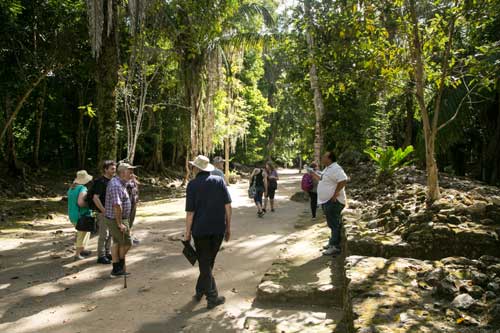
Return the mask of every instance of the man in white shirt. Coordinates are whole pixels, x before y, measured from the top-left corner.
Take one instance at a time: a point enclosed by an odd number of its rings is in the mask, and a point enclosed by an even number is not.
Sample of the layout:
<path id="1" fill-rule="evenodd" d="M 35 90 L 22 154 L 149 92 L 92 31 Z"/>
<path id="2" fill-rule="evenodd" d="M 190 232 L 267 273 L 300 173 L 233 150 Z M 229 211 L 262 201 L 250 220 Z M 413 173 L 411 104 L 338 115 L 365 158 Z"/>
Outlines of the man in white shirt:
<path id="1" fill-rule="evenodd" d="M 326 167 L 321 174 L 311 172 L 312 177 L 319 181 L 317 190 L 318 196 L 318 204 L 321 205 L 327 219 L 327 223 L 331 230 L 331 236 L 328 243 L 324 248 L 323 255 L 335 255 L 341 253 L 340 244 L 341 238 L 342 220 L 341 213 L 345 206 L 346 200 L 345 186 L 347 182 L 348 178 L 345 172 L 336 162 L 336 155 L 332 152 L 326 152 L 322 158 L 322 165 Z"/>

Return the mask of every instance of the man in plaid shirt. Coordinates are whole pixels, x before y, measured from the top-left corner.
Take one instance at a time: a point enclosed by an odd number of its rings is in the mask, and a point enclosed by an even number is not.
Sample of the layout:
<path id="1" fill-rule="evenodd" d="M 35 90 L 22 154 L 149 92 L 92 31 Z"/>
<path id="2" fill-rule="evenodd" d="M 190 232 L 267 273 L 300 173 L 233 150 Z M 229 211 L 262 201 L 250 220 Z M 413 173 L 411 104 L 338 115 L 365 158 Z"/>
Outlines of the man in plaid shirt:
<path id="1" fill-rule="evenodd" d="M 125 270 L 125 257 L 131 246 L 130 227 L 129 220 L 131 209 L 131 201 L 128 193 L 126 187 L 132 176 L 134 167 L 127 163 L 121 163 L 117 168 L 117 175 L 109 181 L 106 192 L 105 209 L 105 221 L 108 226 L 113 239 L 113 245 L 111 250 L 113 266 L 111 277 L 121 276 L 127 274 Z"/>

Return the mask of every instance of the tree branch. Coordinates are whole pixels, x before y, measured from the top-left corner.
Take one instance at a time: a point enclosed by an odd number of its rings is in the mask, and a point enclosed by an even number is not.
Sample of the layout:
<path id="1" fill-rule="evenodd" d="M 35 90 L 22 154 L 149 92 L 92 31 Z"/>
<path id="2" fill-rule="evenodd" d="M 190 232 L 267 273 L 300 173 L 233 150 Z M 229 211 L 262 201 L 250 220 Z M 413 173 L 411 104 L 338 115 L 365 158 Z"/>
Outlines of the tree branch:
<path id="1" fill-rule="evenodd" d="M 458 115 L 461 108 L 465 100 L 470 97 L 470 95 L 476 86 L 476 85 L 471 88 L 473 89 L 470 89 L 465 81 L 463 79 L 465 88 L 466 86 L 467 91 L 466 95 L 462 98 L 454 114 L 449 120 L 442 124 L 437 128 L 436 133 L 440 131 L 442 129 L 447 126 L 453 121 L 455 120 Z"/>
<path id="2" fill-rule="evenodd" d="M 30 87 L 21 98 L 17 104 L 15 109 L 10 116 L 5 125 L 0 135 L 0 146 L 2 143 L 3 137 L 4 137 L 8 129 L 12 124 L 22 107 L 33 91 L 38 85 L 47 75 L 49 72 L 53 70 L 53 68 L 48 68 L 43 71 L 31 85 Z"/>

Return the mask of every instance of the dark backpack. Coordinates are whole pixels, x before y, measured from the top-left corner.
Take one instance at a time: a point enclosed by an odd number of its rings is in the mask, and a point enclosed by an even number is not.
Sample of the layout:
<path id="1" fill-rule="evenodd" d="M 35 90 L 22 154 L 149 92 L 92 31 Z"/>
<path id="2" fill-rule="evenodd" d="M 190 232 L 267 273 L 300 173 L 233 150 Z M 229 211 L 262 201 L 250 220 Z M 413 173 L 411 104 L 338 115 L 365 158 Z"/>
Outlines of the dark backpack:
<path id="1" fill-rule="evenodd" d="M 314 184 L 313 179 L 311 175 L 307 173 L 302 177 L 301 186 L 302 190 L 306 192 L 309 192 L 313 190 L 314 186 Z"/>

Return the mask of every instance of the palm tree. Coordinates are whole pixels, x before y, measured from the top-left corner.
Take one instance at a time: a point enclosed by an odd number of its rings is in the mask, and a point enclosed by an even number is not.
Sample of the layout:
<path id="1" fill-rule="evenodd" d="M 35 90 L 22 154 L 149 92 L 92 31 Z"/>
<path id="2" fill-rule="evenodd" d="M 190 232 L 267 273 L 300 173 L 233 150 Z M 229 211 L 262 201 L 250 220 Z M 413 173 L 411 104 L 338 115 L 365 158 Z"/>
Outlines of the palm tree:
<path id="1" fill-rule="evenodd" d="M 207 80 L 207 73 L 212 61 L 219 59 L 225 59 L 224 47 L 228 45 L 247 47 L 263 42 L 265 38 L 260 32 L 246 31 L 244 23 L 250 22 L 257 16 L 263 17 L 265 24 L 272 24 L 273 20 L 267 9 L 255 3 L 239 4 L 233 1 L 225 0 L 211 1 L 208 6 L 206 2 L 195 0 L 179 0 L 168 3 L 168 18 L 166 28 L 170 35 L 179 58 L 180 75 L 182 79 L 186 105 L 190 113 L 190 142 L 186 160 L 200 153 L 208 153 L 211 130 L 203 126 L 205 122 L 211 123 L 210 116 L 214 117 L 209 105 L 203 101 L 211 98 L 209 92 L 214 80 Z"/>

